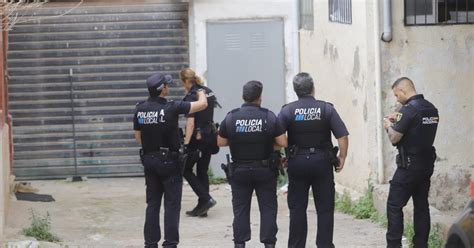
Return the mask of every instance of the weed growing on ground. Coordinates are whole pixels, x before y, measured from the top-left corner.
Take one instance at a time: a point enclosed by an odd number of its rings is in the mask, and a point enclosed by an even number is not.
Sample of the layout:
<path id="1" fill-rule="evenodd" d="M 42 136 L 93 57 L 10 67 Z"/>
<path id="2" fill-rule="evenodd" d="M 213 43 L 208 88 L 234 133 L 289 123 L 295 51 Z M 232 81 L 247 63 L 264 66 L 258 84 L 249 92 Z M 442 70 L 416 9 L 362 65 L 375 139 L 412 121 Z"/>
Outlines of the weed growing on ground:
<path id="1" fill-rule="evenodd" d="M 58 237 L 50 232 L 51 226 L 51 218 L 49 213 L 47 213 L 44 216 L 38 215 L 32 210 L 31 211 L 31 226 L 27 228 L 22 229 L 22 234 L 26 236 L 33 237 L 39 241 L 55 242 L 59 242 L 60 240 Z"/>
<path id="2" fill-rule="evenodd" d="M 216 177 L 213 173 L 212 169 L 209 169 L 208 171 L 209 183 L 210 185 L 214 185 L 226 183 L 227 182 L 226 178 L 224 178 Z"/>
<path id="3" fill-rule="evenodd" d="M 378 223 L 383 226 L 387 228 L 388 221 L 385 214 L 381 214 L 376 211 L 373 201 L 373 186 L 369 185 L 368 189 L 364 195 L 356 201 L 354 203 L 351 199 L 350 195 L 346 190 L 342 195 L 336 194 L 335 208 L 339 211 L 348 214 L 352 215 L 358 219 L 369 219 L 375 223 Z M 442 234 L 441 231 L 441 227 L 439 224 L 435 224 L 431 229 L 428 242 L 428 248 L 441 248 L 443 244 Z M 409 242 L 410 247 L 414 247 L 412 242 L 414 235 L 414 228 L 412 223 L 406 223 L 404 229 L 404 235 Z"/>

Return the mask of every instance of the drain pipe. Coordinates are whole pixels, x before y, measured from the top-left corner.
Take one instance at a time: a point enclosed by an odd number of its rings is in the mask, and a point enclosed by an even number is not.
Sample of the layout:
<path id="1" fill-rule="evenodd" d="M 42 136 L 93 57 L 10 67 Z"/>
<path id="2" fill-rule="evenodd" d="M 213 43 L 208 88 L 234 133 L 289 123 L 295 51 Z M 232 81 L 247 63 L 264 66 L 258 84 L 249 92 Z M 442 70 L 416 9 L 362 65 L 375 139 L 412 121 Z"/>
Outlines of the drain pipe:
<path id="1" fill-rule="evenodd" d="M 380 33 L 380 13 L 379 0 L 374 1 L 374 31 L 375 59 L 374 64 L 375 68 L 375 82 L 376 104 L 376 127 L 377 149 L 377 182 L 382 185 L 385 181 L 385 172 L 383 156 L 383 141 L 382 137 L 383 133 L 383 128 L 382 99 L 382 91 L 381 80 L 382 82 L 381 72 L 382 68 L 381 63 L 381 56 Z"/>
<path id="2" fill-rule="evenodd" d="M 383 13 L 384 25 L 383 31 L 381 39 L 385 42 L 389 42 L 392 41 L 392 15 L 391 4 L 391 0 L 384 0 L 384 4 L 383 9 L 384 9 Z"/>

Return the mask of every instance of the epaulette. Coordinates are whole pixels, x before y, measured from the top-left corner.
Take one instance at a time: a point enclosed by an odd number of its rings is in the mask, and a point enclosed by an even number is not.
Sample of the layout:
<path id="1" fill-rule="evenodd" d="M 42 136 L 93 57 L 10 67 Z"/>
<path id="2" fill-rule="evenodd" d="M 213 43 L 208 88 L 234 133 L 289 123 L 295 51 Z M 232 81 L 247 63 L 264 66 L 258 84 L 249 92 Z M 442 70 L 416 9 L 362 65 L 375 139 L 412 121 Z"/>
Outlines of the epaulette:
<path id="1" fill-rule="evenodd" d="M 147 101 L 145 99 L 144 101 L 140 101 L 136 103 L 136 107 L 137 106 Z"/>
<path id="2" fill-rule="evenodd" d="M 240 108 L 236 108 L 228 112 L 228 114 L 236 112 L 239 110 L 240 110 Z"/>

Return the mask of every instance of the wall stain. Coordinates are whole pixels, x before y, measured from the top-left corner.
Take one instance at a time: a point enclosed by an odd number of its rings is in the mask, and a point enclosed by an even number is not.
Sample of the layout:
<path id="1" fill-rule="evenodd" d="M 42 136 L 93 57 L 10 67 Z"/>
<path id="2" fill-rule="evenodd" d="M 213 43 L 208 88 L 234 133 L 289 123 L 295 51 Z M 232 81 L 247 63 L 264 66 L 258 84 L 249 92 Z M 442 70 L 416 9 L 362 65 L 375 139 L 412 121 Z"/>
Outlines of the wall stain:
<path id="1" fill-rule="evenodd" d="M 357 106 L 358 102 L 358 100 L 357 99 L 353 99 L 352 101 L 352 105 L 355 106 Z"/>
<path id="2" fill-rule="evenodd" d="M 324 56 L 326 56 L 328 52 L 328 42 L 326 38 L 323 52 Z"/>
<path id="3" fill-rule="evenodd" d="M 367 98 L 367 91 L 365 94 L 365 97 L 363 109 L 363 116 L 364 122 L 367 122 L 368 118 L 368 113 Z"/>
<path id="4" fill-rule="evenodd" d="M 359 47 L 356 47 L 356 49 L 354 53 L 354 59 L 353 66 L 352 75 L 351 79 L 352 83 L 356 89 L 360 88 L 360 85 L 358 80 L 360 73 L 360 62 L 359 51 Z"/>

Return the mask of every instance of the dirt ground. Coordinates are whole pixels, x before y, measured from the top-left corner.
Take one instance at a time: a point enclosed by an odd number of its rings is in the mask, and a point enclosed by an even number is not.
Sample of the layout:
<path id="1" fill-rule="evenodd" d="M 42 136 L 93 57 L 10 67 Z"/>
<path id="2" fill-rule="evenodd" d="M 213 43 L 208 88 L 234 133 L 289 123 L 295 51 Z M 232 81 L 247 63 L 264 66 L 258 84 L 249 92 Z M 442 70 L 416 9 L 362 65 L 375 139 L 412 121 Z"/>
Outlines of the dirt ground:
<path id="1" fill-rule="evenodd" d="M 145 208 L 145 197 L 144 178 L 114 178 L 110 179 L 90 179 L 84 182 L 69 183 L 63 180 L 53 181 L 32 181 L 32 185 L 40 190 L 39 194 L 50 194 L 55 198 L 56 202 L 46 203 L 11 200 L 5 236 L 7 243 L 12 247 L 19 242 L 32 239 L 20 234 L 22 228 L 30 225 L 31 210 L 41 214 L 50 213 L 52 221 L 52 232 L 58 235 L 62 241 L 61 246 L 66 247 L 143 247 L 143 228 Z M 181 242 L 179 247 L 233 247 L 232 236 L 232 215 L 230 187 L 226 184 L 216 185 L 211 186 L 212 196 L 217 200 L 217 205 L 210 210 L 208 218 L 192 217 L 187 217 L 184 212 L 194 207 L 197 199 L 189 186 L 185 183 L 183 191 L 180 231 Z M 384 247 L 385 228 L 366 220 L 357 220 L 347 215 L 335 213 L 335 221 L 334 242 L 336 247 Z M 278 223 L 279 227 L 277 247 L 287 247 L 289 215 L 285 196 L 279 193 L 279 202 Z M 258 207 L 255 198 L 252 202 L 252 240 L 247 243 L 247 247 L 264 247 L 258 241 L 259 225 Z M 307 247 L 315 247 L 316 225 L 316 216 L 313 204 L 309 205 L 308 212 L 309 224 Z"/>

